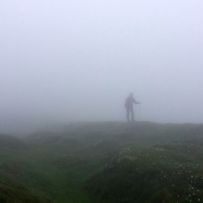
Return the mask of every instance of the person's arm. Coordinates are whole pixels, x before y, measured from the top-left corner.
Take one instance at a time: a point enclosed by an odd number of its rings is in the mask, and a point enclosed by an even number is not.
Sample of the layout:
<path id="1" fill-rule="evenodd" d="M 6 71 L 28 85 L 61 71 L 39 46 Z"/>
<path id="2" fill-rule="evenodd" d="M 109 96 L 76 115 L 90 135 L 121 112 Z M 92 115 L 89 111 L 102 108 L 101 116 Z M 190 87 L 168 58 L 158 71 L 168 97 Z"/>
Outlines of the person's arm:
<path id="1" fill-rule="evenodd" d="M 139 102 L 134 99 L 133 100 L 134 104 L 140 104 L 140 102 Z"/>

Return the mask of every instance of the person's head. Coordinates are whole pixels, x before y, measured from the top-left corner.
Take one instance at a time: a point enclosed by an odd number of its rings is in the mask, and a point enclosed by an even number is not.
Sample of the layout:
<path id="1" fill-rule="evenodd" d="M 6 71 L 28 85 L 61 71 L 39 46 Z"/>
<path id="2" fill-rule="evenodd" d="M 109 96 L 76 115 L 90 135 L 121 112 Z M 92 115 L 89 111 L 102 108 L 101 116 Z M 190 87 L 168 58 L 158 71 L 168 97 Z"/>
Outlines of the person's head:
<path id="1" fill-rule="evenodd" d="M 129 97 L 134 97 L 133 93 L 131 92 L 129 95 Z"/>

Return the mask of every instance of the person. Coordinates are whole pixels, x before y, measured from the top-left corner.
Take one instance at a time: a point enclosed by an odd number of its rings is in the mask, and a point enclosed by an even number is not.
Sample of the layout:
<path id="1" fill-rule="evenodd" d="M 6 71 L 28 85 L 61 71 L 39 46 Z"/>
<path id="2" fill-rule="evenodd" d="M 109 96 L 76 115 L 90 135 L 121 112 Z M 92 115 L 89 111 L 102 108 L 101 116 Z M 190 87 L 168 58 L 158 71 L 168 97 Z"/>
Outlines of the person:
<path id="1" fill-rule="evenodd" d="M 134 99 L 133 93 L 130 93 L 128 97 L 126 98 L 125 103 L 126 112 L 127 122 L 133 122 L 135 121 L 134 114 L 134 104 L 140 104 L 139 102 Z"/>

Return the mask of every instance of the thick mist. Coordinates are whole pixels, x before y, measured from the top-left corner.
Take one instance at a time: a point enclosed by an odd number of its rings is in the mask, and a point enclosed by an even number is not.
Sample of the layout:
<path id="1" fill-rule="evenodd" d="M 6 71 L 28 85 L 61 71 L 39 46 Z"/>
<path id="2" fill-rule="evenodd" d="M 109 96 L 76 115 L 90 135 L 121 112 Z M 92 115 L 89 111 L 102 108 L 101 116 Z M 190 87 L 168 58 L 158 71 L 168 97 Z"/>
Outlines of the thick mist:
<path id="1" fill-rule="evenodd" d="M 203 63 L 202 59 L 203 51 L 203 33 L 202 18 L 203 2 L 199 0 L 163 0 L 126 1 L 116 0 L 89 0 L 85 1 L 79 0 L 28 0 L 1 0 L 0 5 L 0 94 L 1 98 L 0 105 L 0 131 L 20 130 L 52 123 L 66 123 L 74 121 L 120 121 L 125 120 L 124 101 L 129 92 L 134 92 L 135 98 L 142 103 L 136 107 L 136 119 L 160 122 L 192 122 L 199 123 L 203 122 L 203 100 L 202 87 Z"/>

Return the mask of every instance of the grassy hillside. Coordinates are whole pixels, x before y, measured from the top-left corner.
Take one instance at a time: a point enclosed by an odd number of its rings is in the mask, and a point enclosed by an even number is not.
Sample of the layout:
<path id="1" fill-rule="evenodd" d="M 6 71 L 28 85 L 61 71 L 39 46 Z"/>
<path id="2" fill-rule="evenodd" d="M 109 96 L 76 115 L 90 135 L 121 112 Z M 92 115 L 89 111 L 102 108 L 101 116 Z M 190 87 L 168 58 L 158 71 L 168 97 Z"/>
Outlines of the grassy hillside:
<path id="1" fill-rule="evenodd" d="M 0 135 L 0 202 L 31 203 L 42 203 L 46 202 L 61 203 L 126 202 L 161 202 L 201 202 L 203 199 L 203 150 L 202 146 L 203 142 L 203 125 L 186 124 L 182 125 L 172 124 L 157 124 L 145 122 L 141 122 L 131 125 L 123 123 L 88 123 L 72 124 L 65 127 L 47 132 L 39 132 L 32 135 L 21 138 L 5 135 Z"/>

